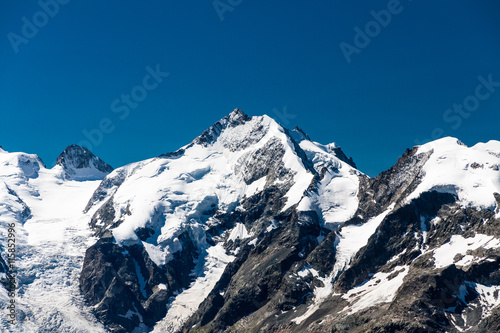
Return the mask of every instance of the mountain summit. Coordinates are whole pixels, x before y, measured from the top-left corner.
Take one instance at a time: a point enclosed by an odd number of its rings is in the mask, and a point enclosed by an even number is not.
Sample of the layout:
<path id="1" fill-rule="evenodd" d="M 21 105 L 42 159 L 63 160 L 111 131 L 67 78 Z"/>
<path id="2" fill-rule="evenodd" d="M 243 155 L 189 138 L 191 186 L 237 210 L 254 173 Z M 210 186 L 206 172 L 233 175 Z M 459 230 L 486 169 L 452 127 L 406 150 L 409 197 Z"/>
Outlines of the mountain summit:
<path id="1" fill-rule="evenodd" d="M 61 166 L 64 172 L 64 176 L 66 179 L 81 180 L 90 180 L 103 179 L 108 174 L 113 171 L 113 168 L 91 152 L 87 148 L 76 145 L 70 145 L 60 154 L 56 161 L 56 165 Z"/>

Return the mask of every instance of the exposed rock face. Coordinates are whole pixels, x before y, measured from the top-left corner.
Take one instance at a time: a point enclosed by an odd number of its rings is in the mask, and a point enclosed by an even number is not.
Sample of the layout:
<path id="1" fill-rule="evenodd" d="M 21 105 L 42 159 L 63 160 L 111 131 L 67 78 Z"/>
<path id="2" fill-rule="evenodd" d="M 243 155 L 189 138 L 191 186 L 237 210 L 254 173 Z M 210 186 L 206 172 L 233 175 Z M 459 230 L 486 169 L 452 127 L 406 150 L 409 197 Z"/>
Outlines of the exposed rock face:
<path id="1" fill-rule="evenodd" d="M 168 297 L 167 289 L 163 290 L 156 287 L 159 283 L 168 284 L 165 272 L 160 269 L 149 260 L 143 256 L 143 251 L 138 247 L 120 248 L 111 242 L 101 240 L 87 251 L 85 261 L 91 261 L 93 265 L 85 265 L 81 275 L 81 288 L 90 304 L 96 306 L 94 310 L 96 314 L 111 330 L 121 332 L 129 332 L 139 325 L 142 318 L 150 319 L 161 317 L 161 307 L 150 309 L 150 304 L 158 302 L 165 304 Z"/>
<path id="2" fill-rule="evenodd" d="M 226 128 L 235 127 L 244 123 L 250 120 L 250 117 L 242 112 L 240 109 L 236 109 L 228 115 L 217 122 L 208 129 L 203 132 L 200 136 L 193 141 L 193 143 L 206 147 L 211 144 L 215 142 L 222 131 Z"/>
<path id="3" fill-rule="evenodd" d="M 482 332 L 495 332 L 496 328 L 490 323 L 481 321 L 481 317 L 490 311 L 480 299 L 485 296 L 478 292 L 477 285 L 498 286 L 500 261 L 498 250 L 488 251 L 478 256 L 479 260 L 470 264 L 462 265 L 453 264 L 444 268 L 436 268 L 432 252 L 424 251 L 442 246 L 448 242 L 453 235 L 460 235 L 467 238 L 476 234 L 490 234 L 485 225 L 498 223 L 490 213 L 484 211 L 466 210 L 459 208 L 448 194 L 426 193 L 419 199 L 387 216 L 366 247 L 360 251 L 349 269 L 340 276 L 336 285 L 337 292 L 344 293 L 365 281 L 370 281 L 369 272 L 388 272 L 395 278 L 406 271 L 401 268 L 407 266 L 409 271 L 404 278 L 391 303 L 373 307 L 347 316 L 336 315 L 321 325 L 313 324 L 315 331 L 327 331 L 331 325 L 335 332 L 351 331 L 356 332 L 395 331 L 414 332 L 433 332 L 458 331 L 464 329 L 474 330 L 476 325 L 482 323 Z M 340 296 L 335 298 L 329 303 L 324 303 L 324 309 L 330 313 L 335 312 L 334 302 L 345 301 Z M 421 224 L 425 224 L 428 230 L 427 239 L 421 237 L 413 238 L 414 234 L 420 235 Z M 442 219 L 437 224 L 430 222 L 433 215 Z M 458 263 L 461 258 L 456 257 L 453 261 Z"/>
<path id="4" fill-rule="evenodd" d="M 119 226 L 122 221 L 121 220 L 115 221 L 115 210 L 113 204 L 113 198 L 111 198 L 105 202 L 94 214 L 90 222 L 90 225 L 93 230 L 95 235 L 99 237 L 112 237 L 108 229 Z"/>
<path id="5" fill-rule="evenodd" d="M 61 153 L 57 159 L 56 164 L 62 167 L 65 179 L 80 179 L 85 178 L 85 180 L 89 180 L 89 176 L 93 177 L 96 179 L 102 179 L 106 175 L 113 171 L 113 168 L 91 152 L 87 148 L 76 145 L 70 145 Z"/>
<path id="6" fill-rule="evenodd" d="M 242 156 L 238 162 L 236 170 L 237 173 L 241 174 L 246 184 L 250 184 L 263 177 L 266 177 L 266 182 L 272 183 L 278 180 L 290 182 L 290 177 L 288 177 L 292 171 L 285 168 L 282 160 L 284 155 L 284 147 L 276 138 L 272 138 L 265 146 L 253 152 L 248 153 Z"/>
<path id="7" fill-rule="evenodd" d="M 394 166 L 388 170 L 383 172 L 377 177 L 371 179 L 365 176 L 360 177 L 360 191 L 358 192 L 359 204 L 358 209 L 352 222 L 357 223 L 363 220 L 377 215 L 383 212 L 392 202 L 396 205 L 406 198 L 410 193 L 414 191 L 424 175 L 422 168 L 427 161 L 432 152 L 424 153 L 416 155 L 418 148 L 407 149 L 407 150 Z"/>
<path id="8" fill-rule="evenodd" d="M 318 243 L 317 238 L 321 231 L 319 220 L 315 212 L 310 216 L 302 216 L 292 209 L 280 213 L 280 205 L 270 206 L 267 202 L 278 202 L 283 190 L 277 189 L 269 189 L 262 195 L 250 198 L 242 204 L 249 209 L 236 219 L 243 220 L 258 227 L 253 230 L 261 230 L 257 238 L 256 246 L 250 245 L 248 240 L 239 244 L 240 250 L 236 260 L 228 265 L 222 277 L 197 311 L 185 325 L 183 331 L 203 331 L 218 332 L 223 331 L 249 315 L 260 309 L 269 307 L 282 310 L 289 309 L 301 303 L 303 294 L 311 289 L 305 283 L 298 286 L 286 276 L 297 261 L 301 261 Z M 273 220 L 277 227 L 269 232 L 266 228 Z M 234 216 L 225 217 L 231 220 Z"/>
<path id="9" fill-rule="evenodd" d="M 355 168 L 357 168 L 357 167 L 352 157 L 347 157 L 340 147 L 334 147 L 333 150 L 336 156 L 341 160 L 345 162 Z"/>
<path id="10" fill-rule="evenodd" d="M 0 254 L 0 282 L 4 287 L 6 290 L 10 290 L 11 289 L 10 282 L 11 282 L 8 278 L 7 272 L 8 274 L 9 270 L 9 266 L 8 265 L 2 257 Z"/>
<path id="11" fill-rule="evenodd" d="M 94 245 L 87 250 L 83 268 L 80 278 L 80 285 L 85 298 L 94 308 L 94 313 L 109 329 L 115 332 L 130 332 L 140 325 L 151 326 L 166 315 L 168 301 L 175 291 L 188 287 L 191 281 L 190 274 L 194 266 L 194 260 L 199 255 L 189 235 L 186 233 L 179 236 L 183 250 L 174 254 L 174 258 L 165 266 L 159 267 L 151 260 L 143 246 L 136 244 L 128 246 L 119 246 L 113 243 L 111 238 L 102 238 Z"/>
<path id="12" fill-rule="evenodd" d="M 102 200 L 112 191 L 121 185 L 127 176 L 127 172 L 124 170 L 117 170 L 117 172 L 104 178 L 100 185 L 95 191 L 89 201 L 84 210 L 85 213 L 88 212 L 93 205 Z"/>

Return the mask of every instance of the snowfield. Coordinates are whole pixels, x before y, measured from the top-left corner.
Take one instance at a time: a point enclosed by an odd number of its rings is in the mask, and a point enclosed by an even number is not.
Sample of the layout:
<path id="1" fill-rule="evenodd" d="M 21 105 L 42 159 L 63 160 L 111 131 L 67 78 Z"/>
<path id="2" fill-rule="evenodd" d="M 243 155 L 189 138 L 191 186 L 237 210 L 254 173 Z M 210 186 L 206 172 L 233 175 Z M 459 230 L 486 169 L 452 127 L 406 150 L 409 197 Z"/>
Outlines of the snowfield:
<path id="1" fill-rule="evenodd" d="M 16 222 L 16 232 L 18 280 L 19 285 L 16 298 L 17 323 L 15 327 L 7 323 L 5 315 L 0 316 L 2 331 L 9 332 L 30 332 L 47 331 L 70 332 L 105 332 L 104 327 L 98 322 L 85 305 L 79 291 L 79 276 L 85 252 L 94 240 L 88 225 L 89 216 L 82 213 L 88 199 L 101 181 L 66 181 L 62 179 L 60 165 L 48 170 L 36 155 L 0 151 L 0 221 L 2 236 L 6 235 L 5 222 Z M 9 298 L 3 291 L 0 295 L 0 308 L 5 309 Z M 30 209 L 30 215 L 22 218 L 23 203 Z"/>
<path id="2" fill-rule="evenodd" d="M 500 176 L 498 171 L 500 167 L 500 141 L 490 141 L 486 143 L 479 143 L 472 147 L 468 147 L 455 138 L 447 137 L 429 143 L 419 147 L 417 154 L 433 151 L 430 160 L 425 164 L 424 171 L 426 175 L 422 182 L 412 194 L 407 198 L 408 202 L 424 192 L 432 190 L 454 194 L 459 198 L 463 206 L 494 210 L 498 205 L 492 193 L 500 193 Z"/>

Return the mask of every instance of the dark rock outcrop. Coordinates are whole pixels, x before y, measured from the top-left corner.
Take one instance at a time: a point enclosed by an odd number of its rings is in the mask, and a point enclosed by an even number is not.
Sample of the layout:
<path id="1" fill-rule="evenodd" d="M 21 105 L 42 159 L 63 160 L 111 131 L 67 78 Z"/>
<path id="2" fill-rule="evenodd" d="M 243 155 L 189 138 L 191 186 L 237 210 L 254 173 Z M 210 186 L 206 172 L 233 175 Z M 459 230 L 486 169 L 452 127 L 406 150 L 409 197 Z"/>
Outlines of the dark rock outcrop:
<path id="1" fill-rule="evenodd" d="M 251 119 L 249 116 L 244 113 L 239 109 L 235 109 L 231 113 L 220 120 L 206 130 L 198 137 L 193 141 L 193 144 L 201 145 L 205 147 L 215 142 L 220 134 L 225 128 L 230 127 L 234 127 L 243 124 Z"/>
<path id="2" fill-rule="evenodd" d="M 358 193 L 359 205 L 355 216 L 350 223 L 357 224 L 370 217 L 373 217 L 383 212 L 389 205 L 393 203 L 397 206 L 408 195 L 415 190 L 424 175 L 422 168 L 429 158 L 433 151 L 416 155 L 418 147 L 406 150 L 406 151 L 394 166 L 388 170 L 383 172 L 377 178 L 369 178 L 365 176 L 360 176 L 360 188 Z"/>
<path id="3" fill-rule="evenodd" d="M 76 145 L 70 145 L 58 156 L 56 164 L 62 167 L 64 171 L 64 177 L 68 179 L 79 179 L 81 173 L 83 173 L 83 177 L 91 176 L 89 177 L 95 177 L 95 174 L 88 174 L 84 169 L 97 171 L 105 175 L 113 171 L 113 168 L 91 152 L 87 148 Z"/>
<path id="4" fill-rule="evenodd" d="M 86 251 L 83 268 L 80 277 L 80 287 L 88 304 L 93 306 L 94 313 L 106 326 L 114 332 L 130 332 L 140 325 L 151 326 L 166 315 L 168 301 L 173 294 L 183 288 L 188 287 L 191 282 L 190 274 L 195 265 L 195 261 L 199 254 L 188 232 L 178 236 L 182 246 L 182 250 L 173 254 L 173 259 L 163 266 L 156 265 L 150 258 L 144 247 L 139 244 L 120 246 L 113 242 L 111 237 L 104 237 Z"/>
<path id="5" fill-rule="evenodd" d="M 310 287 L 306 284 L 297 287 L 296 282 L 288 278 L 288 274 L 296 269 L 296 263 L 301 261 L 318 245 L 317 238 L 321 232 L 321 228 L 318 216 L 301 216 L 293 208 L 279 214 L 282 204 L 269 206 L 269 202 L 280 202 L 279 198 L 285 191 L 277 189 L 271 197 L 260 195 L 248 198 L 243 204 L 251 208 L 262 207 L 258 212 L 250 210 L 243 212 L 239 219 L 253 226 L 253 230 L 262 230 L 259 234 L 256 245 L 240 244 L 241 248 L 236 260 L 228 265 L 223 275 L 211 293 L 200 306 L 198 310 L 184 326 L 183 331 L 204 332 L 221 332 L 230 327 L 249 314 L 269 308 L 274 310 L 281 309 L 288 309 L 302 302 L 305 295 L 311 291 Z M 266 226 L 273 220 L 277 221 L 277 228 L 270 231 L 255 226 Z M 231 219 L 232 215 L 225 218 Z"/>

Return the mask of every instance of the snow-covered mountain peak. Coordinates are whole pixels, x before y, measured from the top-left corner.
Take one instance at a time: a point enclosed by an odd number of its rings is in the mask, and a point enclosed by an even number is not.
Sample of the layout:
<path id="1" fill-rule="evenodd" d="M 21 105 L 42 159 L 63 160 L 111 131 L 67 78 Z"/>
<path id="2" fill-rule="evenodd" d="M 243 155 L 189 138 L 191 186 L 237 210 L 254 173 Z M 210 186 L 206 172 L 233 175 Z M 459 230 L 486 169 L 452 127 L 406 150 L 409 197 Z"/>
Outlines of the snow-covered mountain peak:
<path id="1" fill-rule="evenodd" d="M 418 149 L 417 154 L 424 153 L 434 149 L 438 150 L 449 149 L 453 149 L 459 147 L 467 147 L 465 144 L 458 139 L 453 137 L 444 137 L 427 143 L 418 147 Z"/>
<path id="2" fill-rule="evenodd" d="M 206 222 L 205 212 L 215 208 L 221 211 L 232 210 L 243 197 L 249 197 L 273 185 L 288 187 L 285 209 L 297 203 L 313 180 L 314 175 L 309 168 L 305 154 L 281 126 L 268 116 L 255 116 L 251 118 L 237 108 L 227 116 L 218 121 L 190 144 L 173 153 L 164 154 L 156 158 L 132 164 L 116 170 L 107 177 L 96 191 L 87 208 L 101 205 L 112 197 L 116 220 L 122 221 L 120 225 L 113 229 L 113 235 L 118 242 L 136 242 L 138 238 L 133 231 L 147 226 L 155 214 L 161 217 L 157 224 L 167 223 L 171 230 L 156 230 L 163 235 L 157 238 L 154 246 L 168 257 L 169 249 L 178 232 L 176 228 L 187 223 L 193 227 Z M 160 254 L 154 255 L 154 247 L 149 247 L 150 253 L 159 264 L 165 259 L 158 259 Z"/>
<path id="3" fill-rule="evenodd" d="M 472 147 L 468 147 L 456 138 L 446 137 L 418 147 L 417 154 L 431 153 L 423 168 L 425 174 L 419 185 L 408 199 L 414 199 L 424 192 L 434 190 L 440 192 L 446 192 L 456 195 L 463 206 L 494 210 L 497 204 L 494 193 L 500 193 L 500 141 L 490 141 L 486 143 L 478 143 Z"/>
<path id="4" fill-rule="evenodd" d="M 491 140 L 485 143 L 478 143 L 474 146 L 473 147 L 474 149 L 483 151 L 494 155 L 498 155 L 498 152 L 500 152 L 500 141 L 496 140 Z"/>
<path id="5" fill-rule="evenodd" d="M 34 154 L 29 154 L 20 152 L 16 152 L 10 153 L 4 150 L 0 150 L 0 176 L 18 176 L 30 178 L 34 178 L 38 177 L 38 173 L 41 169 L 45 169 L 45 165 L 42 160 L 38 155 Z"/>
<path id="6" fill-rule="evenodd" d="M 250 120 L 250 117 L 244 113 L 241 109 L 237 108 L 236 108 L 227 116 L 229 124 L 232 126 L 240 124 L 246 121 Z"/>
<path id="7" fill-rule="evenodd" d="M 229 114 L 218 121 L 206 130 L 189 145 L 196 144 L 201 145 L 205 147 L 214 143 L 222 132 L 227 128 L 234 127 L 241 125 L 250 120 L 251 118 L 240 110 L 236 108 Z"/>
<path id="8" fill-rule="evenodd" d="M 103 179 L 108 174 L 113 171 L 113 168 L 91 152 L 87 148 L 76 145 L 70 145 L 58 156 L 56 163 L 56 167 L 58 166 L 62 168 L 63 176 L 65 179 L 78 180 L 96 180 Z"/>

